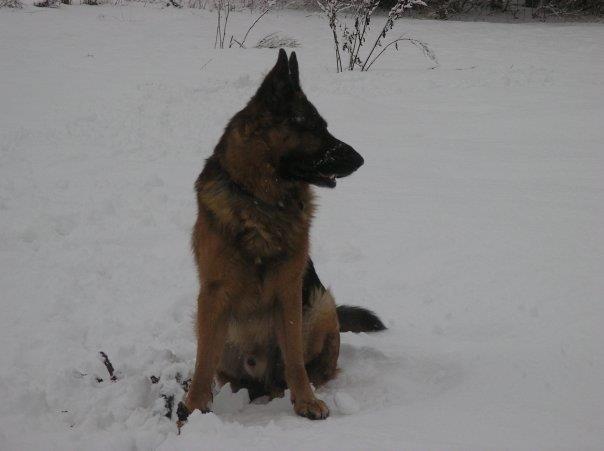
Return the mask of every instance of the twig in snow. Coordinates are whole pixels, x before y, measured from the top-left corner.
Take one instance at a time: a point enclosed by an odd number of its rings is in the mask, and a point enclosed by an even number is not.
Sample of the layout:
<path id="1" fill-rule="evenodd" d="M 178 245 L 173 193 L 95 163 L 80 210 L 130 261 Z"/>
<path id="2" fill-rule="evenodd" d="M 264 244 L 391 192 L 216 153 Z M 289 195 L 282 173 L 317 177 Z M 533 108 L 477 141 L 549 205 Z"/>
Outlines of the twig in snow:
<path id="1" fill-rule="evenodd" d="M 173 418 L 172 417 L 174 399 L 174 395 L 169 395 L 163 394 L 160 396 L 164 399 L 166 410 L 165 417 L 169 419 Z"/>
<path id="2" fill-rule="evenodd" d="M 163 394 L 159 395 L 164 399 L 164 403 L 166 410 L 165 417 L 171 420 L 172 416 L 174 400 L 174 395 L 169 395 L 161 393 Z M 150 380 L 152 384 L 158 384 L 161 378 L 154 375 L 151 375 Z"/>
<path id="3" fill-rule="evenodd" d="M 270 11 L 270 7 L 269 7 L 262 13 L 259 16 L 251 25 L 248 29 L 240 43 L 238 40 L 234 39 L 234 36 L 231 36 L 231 41 L 229 45 L 229 49 L 232 45 L 233 41 L 237 43 L 241 48 L 245 48 L 245 42 L 250 32 L 255 25 Z"/>
<path id="4" fill-rule="evenodd" d="M 174 406 L 174 394 L 163 394 L 162 392 L 161 396 L 164 400 L 164 404 L 166 409 L 165 417 L 171 420 Z M 178 420 L 177 423 L 180 433 L 180 427 L 185 423 L 189 413 L 182 401 L 177 408 L 177 416 Z M 181 373 L 176 373 L 175 378 L 176 381 L 186 393 L 188 392 L 191 380 L 191 378 L 183 380 Z M 160 382 L 160 377 L 151 374 L 150 378 L 151 384 L 156 384 Z"/>
<path id="5" fill-rule="evenodd" d="M 99 352 L 102 361 L 106 368 L 109 374 L 111 382 L 112 381 L 113 382 L 117 381 L 117 378 L 114 373 L 114 368 L 108 357 L 106 353 L 102 351 Z"/>
<path id="6" fill-rule="evenodd" d="M 188 392 L 190 386 L 191 380 L 191 378 L 186 379 L 184 380 L 182 379 L 182 375 L 178 372 L 175 376 L 175 378 L 176 382 L 180 385 L 185 392 Z"/>
<path id="7" fill-rule="evenodd" d="M 202 70 L 214 59 L 212 58 L 211 58 L 203 64 L 200 69 L 201 70 Z"/>
<path id="8" fill-rule="evenodd" d="M 407 41 L 419 48 L 422 52 L 429 60 L 438 65 L 438 61 L 435 54 L 431 48 L 424 42 L 420 40 L 414 38 L 408 37 L 400 37 L 386 44 L 377 55 L 371 60 L 367 59 L 365 64 L 367 65 L 361 69 L 366 71 L 370 69 L 377 59 L 393 44 L 398 51 L 398 42 Z"/>
<path id="9" fill-rule="evenodd" d="M 180 431 L 182 427 L 186 422 L 190 413 L 187 408 L 184 404 L 183 402 L 179 402 L 177 409 L 177 413 L 178 421 L 177 420 L 178 433 L 180 436 Z"/>

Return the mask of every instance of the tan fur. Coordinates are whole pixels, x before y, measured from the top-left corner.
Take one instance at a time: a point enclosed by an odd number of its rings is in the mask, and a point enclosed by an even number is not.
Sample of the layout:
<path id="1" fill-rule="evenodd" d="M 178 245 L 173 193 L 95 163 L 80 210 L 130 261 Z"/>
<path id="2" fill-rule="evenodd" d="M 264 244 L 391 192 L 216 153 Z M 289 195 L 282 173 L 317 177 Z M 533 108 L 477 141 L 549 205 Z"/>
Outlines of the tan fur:
<path id="1" fill-rule="evenodd" d="M 319 331 L 322 326 L 338 333 L 335 306 L 331 302 L 331 321 L 325 321 L 326 311 L 316 316 L 318 323 L 310 322 L 303 327 L 308 333 L 302 334 L 302 277 L 308 261 L 309 229 L 314 207 L 309 185 L 301 183 L 291 184 L 271 175 L 256 182 L 258 173 L 250 172 L 238 173 L 239 164 L 227 157 L 233 150 L 220 155 L 219 161 L 230 176 L 252 193 L 253 197 L 236 192 L 219 179 L 200 179 L 197 184 L 199 212 L 193 235 L 192 244 L 197 265 L 201 289 L 198 299 L 198 346 L 195 373 L 185 404 L 189 411 L 196 409 L 206 411 L 210 410 L 212 380 L 217 371 L 221 373 L 223 382 L 229 379 L 229 374 L 240 374 L 230 368 L 222 368 L 220 362 L 234 362 L 233 358 L 224 358 L 225 344 L 230 354 L 249 353 L 273 341 L 280 349 L 284 364 L 284 374 L 297 413 L 314 418 L 324 418 L 328 412 L 326 405 L 314 396 L 304 364 L 321 348 L 320 342 L 326 334 Z M 237 151 L 243 155 L 259 152 L 258 159 L 264 159 L 264 146 L 255 147 L 253 141 Z M 238 139 L 230 140 L 226 142 L 239 143 Z M 263 277 L 258 276 L 259 271 L 265 271 Z"/>

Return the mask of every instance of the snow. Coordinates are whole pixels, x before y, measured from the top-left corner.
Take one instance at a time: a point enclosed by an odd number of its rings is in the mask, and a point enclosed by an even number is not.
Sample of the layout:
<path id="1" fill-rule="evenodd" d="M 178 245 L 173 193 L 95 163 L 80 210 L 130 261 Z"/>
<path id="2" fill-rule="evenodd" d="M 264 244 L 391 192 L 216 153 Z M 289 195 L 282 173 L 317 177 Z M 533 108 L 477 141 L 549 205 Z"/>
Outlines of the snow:
<path id="1" fill-rule="evenodd" d="M 511 449 L 604 449 L 604 276 L 604 127 L 604 28 L 600 25 L 499 24 L 401 20 L 392 34 L 406 32 L 431 44 L 441 64 L 436 68 L 410 45 L 383 57 L 371 72 L 336 74 L 329 29 L 322 19 L 308 11 L 283 11 L 267 14 L 247 38 L 252 44 L 270 32 L 285 32 L 297 41 L 303 88 L 329 123 L 332 134 L 354 146 L 365 157 L 365 166 L 333 190 L 318 190 L 320 205 L 313 231 L 313 256 L 320 278 L 332 288 L 338 302 L 369 307 L 382 317 L 390 329 L 382 334 L 343 334 L 339 377 L 317 392 L 331 408 L 331 417 L 319 423 L 296 417 L 287 399 L 248 405 L 243 393 L 232 394 L 227 386 L 216 396 L 214 414 L 193 414 L 179 437 L 174 422 L 166 419 L 163 394 L 183 396 L 176 375 L 188 376 L 194 363 L 195 344 L 192 321 L 197 285 L 188 239 L 195 216 L 193 183 L 230 117 L 245 104 L 277 57 L 274 49 L 213 49 L 215 18 L 209 11 L 164 9 L 154 6 L 86 7 L 77 6 L 0 11 L 0 450 L 373 449 L 458 450 Z M 229 29 L 242 36 L 255 15 L 233 12 Z M 118 382 L 111 382 L 97 352 L 106 351 L 116 369 Z"/>

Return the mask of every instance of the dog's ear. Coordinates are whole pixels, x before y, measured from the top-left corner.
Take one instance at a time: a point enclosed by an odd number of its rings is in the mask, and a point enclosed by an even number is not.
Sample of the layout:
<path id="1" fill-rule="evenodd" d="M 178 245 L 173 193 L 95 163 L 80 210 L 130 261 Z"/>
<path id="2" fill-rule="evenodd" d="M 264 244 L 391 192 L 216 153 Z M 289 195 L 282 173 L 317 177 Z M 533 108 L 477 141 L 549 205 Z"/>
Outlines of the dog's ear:
<path id="1" fill-rule="evenodd" d="M 289 58 L 289 70 L 290 76 L 294 89 L 299 90 L 301 89 L 300 85 L 299 72 L 299 68 L 296 53 L 292 51 Z"/>
<path id="2" fill-rule="evenodd" d="M 294 85 L 290 76 L 290 70 L 286 51 L 280 48 L 277 63 L 266 76 L 256 94 L 256 99 L 263 101 L 268 108 L 274 111 L 283 111 L 287 106 L 295 90 Z"/>

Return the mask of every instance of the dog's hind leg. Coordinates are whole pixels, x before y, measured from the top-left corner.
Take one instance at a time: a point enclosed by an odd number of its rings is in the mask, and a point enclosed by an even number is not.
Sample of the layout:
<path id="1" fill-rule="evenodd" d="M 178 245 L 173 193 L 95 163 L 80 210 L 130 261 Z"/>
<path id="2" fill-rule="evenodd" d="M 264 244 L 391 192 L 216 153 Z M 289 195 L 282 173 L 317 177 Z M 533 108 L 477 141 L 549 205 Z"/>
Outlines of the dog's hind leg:
<path id="1" fill-rule="evenodd" d="M 340 342 L 340 335 L 337 331 L 334 333 L 327 334 L 323 342 L 323 347 L 320 353 L 310 360 L 306 365 L 307 374 L 311 383 L 316 387 L 320 387 L 336 376 L 337 372 L 337 363 L 339 354 Z"/>

